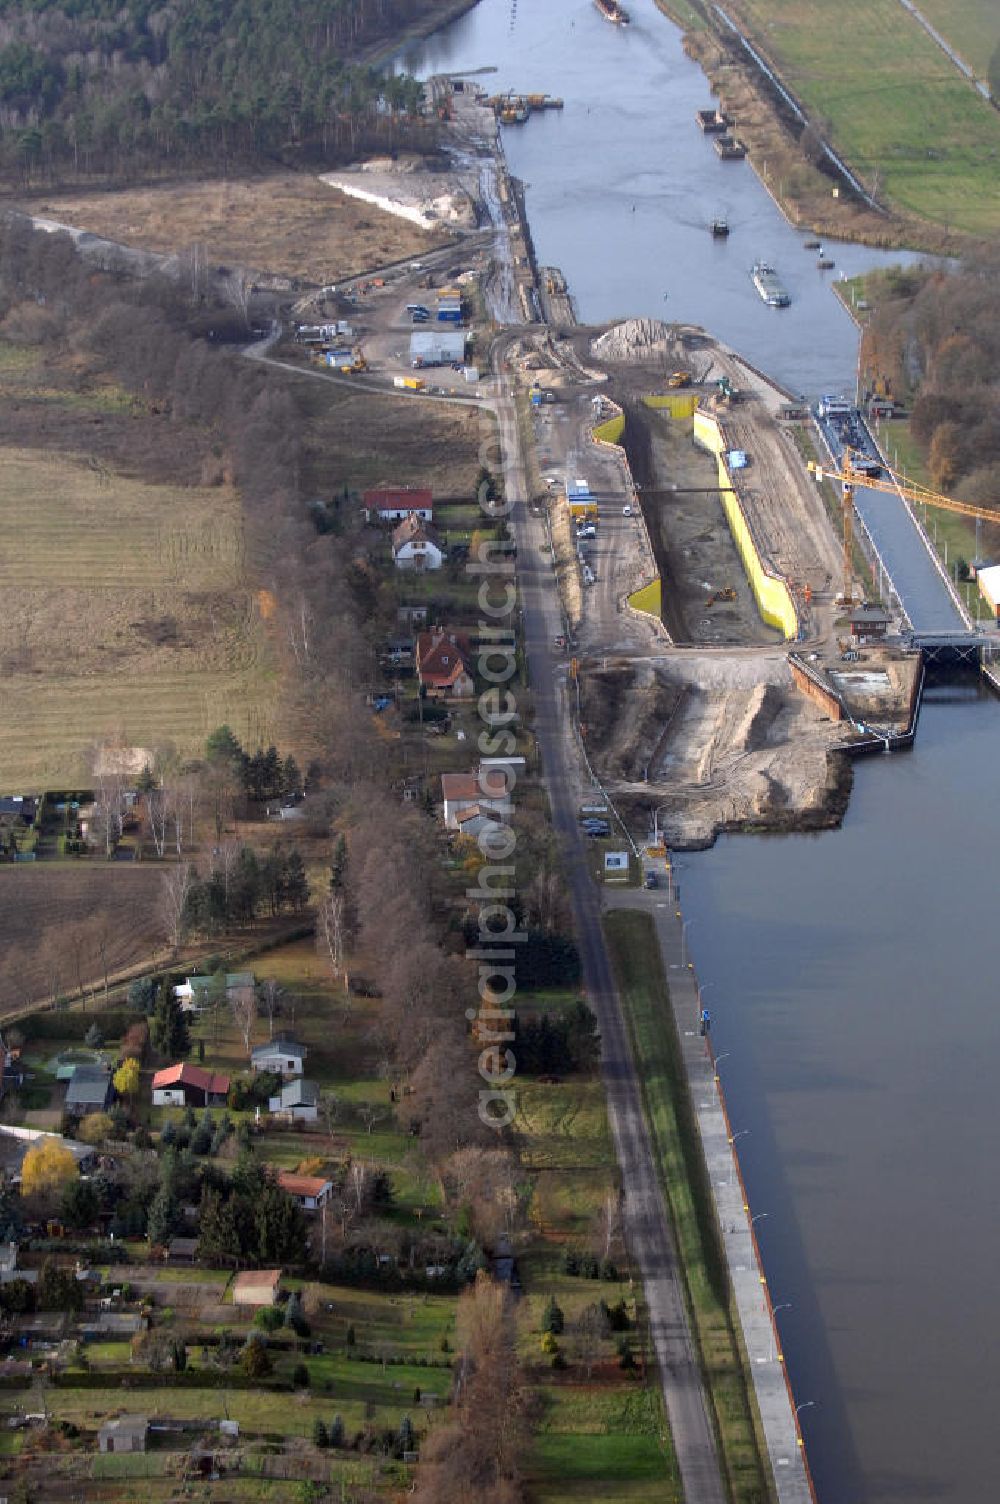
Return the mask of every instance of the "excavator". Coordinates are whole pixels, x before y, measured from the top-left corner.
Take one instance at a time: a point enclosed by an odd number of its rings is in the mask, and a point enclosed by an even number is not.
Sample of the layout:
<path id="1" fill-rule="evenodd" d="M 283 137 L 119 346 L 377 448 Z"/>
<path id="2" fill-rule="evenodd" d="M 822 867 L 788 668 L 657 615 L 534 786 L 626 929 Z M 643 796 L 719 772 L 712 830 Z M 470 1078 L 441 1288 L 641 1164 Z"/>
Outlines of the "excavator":
<path id="1" fill-rule="evenodd" d="M 889 468 L 860 451 L 847 447 L 844 451 L 840 470 L 809 460 L 808 468 L 818 482 L 829 480 L 841 483 L 843 506 L 843 603 L 848 609 L 860 603 L 853 596 L 854 491 L 858 486 L 875 491 L 901 495 L 904 499 L 972 518 L 1000 524 L 1000 511 L 950 498 L 917 483 L 900 478 Z"/>

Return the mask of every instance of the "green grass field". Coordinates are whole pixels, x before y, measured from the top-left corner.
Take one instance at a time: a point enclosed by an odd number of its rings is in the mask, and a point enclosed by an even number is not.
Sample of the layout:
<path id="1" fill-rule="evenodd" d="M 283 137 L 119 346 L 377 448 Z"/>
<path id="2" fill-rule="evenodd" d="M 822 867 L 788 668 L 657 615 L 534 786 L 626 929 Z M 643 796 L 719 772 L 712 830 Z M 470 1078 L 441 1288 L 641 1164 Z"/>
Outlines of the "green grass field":
<path id="1" fill-rule="evenodd" d="M 894 0 L 844 0 L 837 6 L 815 0 L 740 0 L 732 7 L 774 61 L 785 81 L 870 187 L 904 211 L 958 230 L 984 236 L 1000 229 L 1000 116 L 974 89 L 914 19 Z M 985 15 L 986 0 L 964 0 L 969 17 Z M 941 8 L 953 9 L 953 0 L 940 0 Z"/>
<path id="2" fill-rule="evenodd" d="M 1000 45 L 1000 14 L 994 0 L 920 0 L 920 10 L 927 19 L 973 69 L 978 78 L 985 81 L 992 56 Z"/>

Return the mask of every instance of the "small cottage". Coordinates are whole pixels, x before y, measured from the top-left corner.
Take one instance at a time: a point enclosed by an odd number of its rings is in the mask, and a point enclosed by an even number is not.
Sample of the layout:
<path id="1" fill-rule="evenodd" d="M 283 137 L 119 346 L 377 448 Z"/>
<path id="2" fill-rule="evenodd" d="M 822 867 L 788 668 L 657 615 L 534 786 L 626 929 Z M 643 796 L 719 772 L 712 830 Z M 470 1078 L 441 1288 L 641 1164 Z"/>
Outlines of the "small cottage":
<path id="1" fill-rule="evenodd" d="M 237 1275 L 232 1288 L 232 1302 L 234 1306 L 251 1308 L 276 1305 L 280 1289 L 281 1269 L 270 1270 L 246 1271 Z"/>
<path id="2" fill-rule="evenodd" d="M 152 1083 L 152 1102 L 154 1106 L 194 1106 L 209 1107 L 226 1105 L 231 1080 L 228 1075 L 211 1072 L 186 1062 L 163 1069 L 154 1075 Z"/>
<path id="3" fill-rule="evenodd" d="M 272 1114 L 289 1122 L 316 1122 L 318 1115 L 319 1091 L 316 1084 L 303 1078 L 299 1078 L 286 1083 L 279 1094 L 269 1099 L 269 1110 Z"/>
<path id="4" fill-rule="evenodd" d="M 108 1105 L 112 1092 L 112 1076 L 110 1070 L 100 1066 L 88 1065 L 77 1065 L 68 1082 L 65 1100 L 65 1112 L 79 1116 L 102 1110 Z"/>
<path id="5" fill-rule="evenodd" d="M 396 568 L 402 570 L 433 571 L 441 568 L 444 560 L 444 549 L 438 536 L 429 523 L 425 523 L 416 513 L 411 513 L 394 530 L 392 538 L 393 559 Z"/>
<path id="6" fill-rule="evenodd" d="M 294 1198 L 305 1211 L 315 1211 L 321 1209 L 333 1192 L 333 1183 L 322 1177 L 298 1174 L 290 1171 L 280 1170 L 278 1174 L 278 1184 L 281 1189 Z"/>
<path id="7" fill-rule="evenodd" d="M 100 1453 L 137 1453 L 146 1451 L 149 1426 L 148 1417 L 136 1415 L 124 1415 L 108 1421 L 101 1426 L 98 1435 Z"/>
<path id="8" fill-rule="evenodd" d="M 441 775 L 441 787 L 445 828 L 455 830 L 460 828 L 459 816 L 474 808 L 481 814 L 488 812 L 500 817 L 508 815 L 512 806 L 507 789 L 507 781 L 503 773 L 481 768 L 478 774 L 447 773 Z"/>
<path id="9" fill-rule="evenodd" d="M 174 987 L 174 995 L 184 1012 L 202 1013 L 213 996 L 213 988 L 219 988 L 215 976 L 188 976 L 184 982 Z M 253 991 L 255 984 L 254 972 L 225 973 L 223 994 L 219 997 L 221 1001 L 231 1003 L 245 991 Z"/>
<path id="10" fill-rule="evenodd" d="M 433 518 L 433 496 L 431 490 L 406 487 L 383 487 L 365 491 L 362 498 L 366 522 L 372 523 L 397 523 L 411 515 L 428 524 Z"/>
<path id="11" fill-rule="evenodd" d="M 257 1046 L 252 1052 L 250 1062 L 252 1070 L 262 1072 L 271 1072 L 286 1076 L 301 1076 L 307 1051 L 306 1047 L 293 1040 L 278 1038 Z"/>
<path id="12" fill-rule="evenodd" d="M 416 662 L 417 676 L 421 686 L 429 697 L 471 698 L 475 691 L 472 656 L 468 636 L 439 626 L 419 634 L 417 639 Z"/>

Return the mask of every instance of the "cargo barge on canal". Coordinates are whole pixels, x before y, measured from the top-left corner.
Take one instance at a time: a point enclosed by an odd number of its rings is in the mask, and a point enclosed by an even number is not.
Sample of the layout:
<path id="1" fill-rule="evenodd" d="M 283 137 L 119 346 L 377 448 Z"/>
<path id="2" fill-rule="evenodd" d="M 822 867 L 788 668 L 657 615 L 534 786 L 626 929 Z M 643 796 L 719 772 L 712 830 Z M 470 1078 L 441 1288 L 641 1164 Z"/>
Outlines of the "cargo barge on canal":
<path id="1" fill-rule="evenodd" d="M 765 261 L 757 261 L 751 271 L 751 278 L 760 297 L 768 306 L 781 308 L 789 306 L 791 301 L 790 296 L 772 266 Z"/>
<path id="2" fill-rule="evenodd" d="M 598 9 L 606 19 L 617 25 L 626 26 L 630 24 L 630 15 L 619 2 L 619 0 L 595 0 Z"/>

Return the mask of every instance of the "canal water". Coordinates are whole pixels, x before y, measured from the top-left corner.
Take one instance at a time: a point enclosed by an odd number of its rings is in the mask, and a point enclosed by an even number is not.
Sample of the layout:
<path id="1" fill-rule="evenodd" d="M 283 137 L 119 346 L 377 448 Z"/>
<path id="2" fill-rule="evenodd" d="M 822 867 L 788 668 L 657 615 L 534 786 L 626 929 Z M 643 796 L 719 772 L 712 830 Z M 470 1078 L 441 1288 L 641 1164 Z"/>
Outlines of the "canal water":
<path id="1" fill-rule="evenodd" d="M 490 92 L 541 92 L 564 98 L 564 110 L 532 115 L 526 124 L 502 129 L 509 169 L 527 185 L 526 203 L 538 259 L 563 269 L 584 322 L 639 315 L 702 324 L 799 395 L 855 390 L 857 342 L 855 325 L 831 290 L 832 278 L 908 258 L 826 240 L 825 248 L 837 265 L 832 273 L 817 270 L 816 253 L 803 250 L 804 233 L 790 227 L 746 161 L 722 162 L 695 123 L 695 110 L 715 104 L 701 70 L 683 52 L 680 34 L 649 0 L 633 0 L 629 28 L 614 27 L 589 0 L 481 0 L 478 6 L 433 38 L 401 54 L 400 64 L 417 73 L 496 67 L 478 80 Z M 752 286 L 749 270 L 758 258 L 774 264 L 793 300 L 788 309 L 766 308 Z M 732 231 L 726 240 L 713 240 L 708 225 L 720 213 L 728 218 Z"/>
<path id="2" fill-rule="evenodd" d="M 681 886 L 690 946 L 703 982 L 734 1129 L 750 1129 L 739 1146 L 770 1286 L 782 1337 L 821 1504 L 963 1504 L 996 1497 L 996 1468 L 998 1215 L 995 1190 L 1000 1153 L 995 1084 L 1000 1077 L 1000 1024 L 992 980 L 1000 971 L 1000 940 L 989 876 L 1000 841 L 1000 815 L 988 792 L 1000 757 L 1000 709 L 972 686 L 930 691 L 913 753 L 862 761 L 843 830 L 804 837 L 724 837 L 711 852 L 682 856 Z M 809 395 L 853 388 L 857 348 L 853 323 L 747 164 L 721 163 L 694 124 L 694 111 L 711 103 L 703 75 L 683 54 L 678 33 L 647 0 L 628 0 L 634 25 L 619 32 L 586 0 L 483 0 L 474 10 L 402 60 L 416 73 L 495 66 L 487 87 L 562 95 L 566 107 L 504 132 L 510 169 L 528 183 L 527 204 L 539 259 L 563 268 L 585 321 L 640 314 L 700 322 L 795 391 Z M 767 310 L 750 287 L 749 268 L 759 256 L 773 261 L 793 296 L 788 310 Z M 838 266 L 849 274 L 891 258 L 826 242 Z M 719 212 L 731 219 L 729 241 L 713 243 L 706 225 Z"/>

